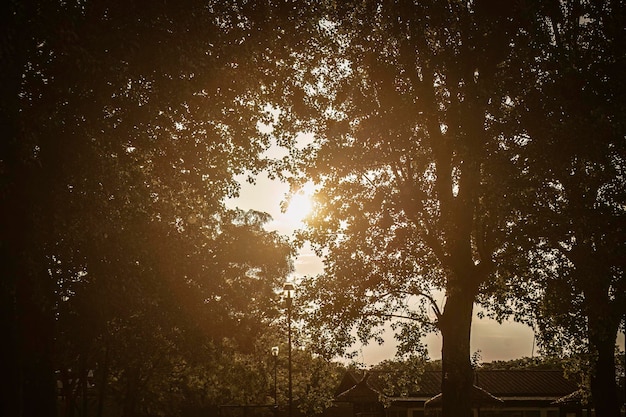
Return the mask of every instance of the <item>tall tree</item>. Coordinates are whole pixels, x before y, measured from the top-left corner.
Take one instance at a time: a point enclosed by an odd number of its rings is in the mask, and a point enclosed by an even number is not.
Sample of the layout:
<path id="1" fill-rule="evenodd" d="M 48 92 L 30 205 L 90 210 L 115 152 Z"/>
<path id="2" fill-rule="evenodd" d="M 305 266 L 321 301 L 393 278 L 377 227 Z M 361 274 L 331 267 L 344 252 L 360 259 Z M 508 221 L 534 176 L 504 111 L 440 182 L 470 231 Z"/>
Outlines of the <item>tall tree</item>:
<path id="1" fill-rule="evenodd" d="M 536 42 L 533 46 L 541 51 L 540 57 L 531 68 L 538 74 L 537 81 L 531 84 L 523 106 L 522 122 L 527 130 L 529 142 L 523 155 L 528 164 L 529 184 L 535 195 L 523 209 L 526 214 L 524 223 L 519 225 L 520 231 L 532 241 L 531 259 L 544 260 L 544 266 L 532 265 L 530 273 L 538 277 L 545 289 L 545 296 L 538 314 L 540 328 L 546 347 L 558 345 L 590 353 L 590 377 L 592 398 L 597 415 L 618 416 L 620 407 L 615 374 L 615 347 L 617 332 L 626 312 L 626 288 L 624 256 L 624 223 L 626 195 L 624 164 L 626 127 L 624 123 L 626 88 L 621 73 L 624 66 L 626 32 L 623 23 L 626 13 L 626 3 L 619 1 L 592 2 L 582 1 L 563 1 L 546 3 L 541 11 L 543 17 L 534 28 Z"/>
<path id="2" fill-rule="evenodd" d="M 460 2 L 367 1 L 356 4 L 330 3 L 327 19 L 319 23 L 329 36 L 320 42 L 314 62 L 295 66 L 301 75 L 295 77 L 291 105 L 283 110 L 278 127 L 289 126 L 292 114 L 297 114 L 295 128 L 311 130 L 316 136 L 307 148 L 292 150 L 291 160 L 282 161 L 300 174 L 292 181 L 295 188 L 308 180 L 317 183 L 316 210 L 300 238 L 311 241 L 325 257 L 325 273 L 306 281 L 305 285 L 314 307 L 313 319 L 334 335 L 323 340 L 329 348 L 340 350 L 353 340 L 351 330 L 357 325 L 359 337 L 365 340 L 379 336 L 379 325 L 397 315 L 413 321 L 426 321 L 432 307 L 435 327 L 443 334 L 443 413 L 447 416 L 469 416 L 472 375 L 469 346 L 473 306 L 479 292 L 494 276 L 511 212 L 506 199 L 517 170 L 511 159 L 520 145 L 507 122 L 509 108 L 516 102 L 518 57 L 517 52 L 528 44 L 523 25 L 513 17 L 524 14 L 514 6 L 490 1 Z M 424 328 L 400 322 L 408 327 L 400 335 L 412 346 Z M 445 291 L 445 305 L 439 307 L 434 298 L 433 289 Z M 409 306 L 420 296 L 426 302 L 411 312 Z"/>
<path id="3" fill-rule="evenodd" d="M 227 312 L 234 297 L 224 297 L 225 284 L 235 275 L 257 291 L 255 279 L 263 283 L 260 298 L 271 293 L 271 286 L 287 268 L 283 242 L 253 229 L 260 222 L 251 220 L 241 228 L 228 226 L 237 219 L 225 209 L 221 199 L 239 192 L 234 175 L 261 170 L 264 164 L 260 155 L 269 145 L 269 138 L 258 131 L 257 124 L 268 117 L 263 110 L 271 89 L 262 81 L 284 52 L 278 39 L 289 37 L 294 10 L 283 6 L 272 8 L 272 2 L 190 1 L 182 5 L 165 1 L 112 3 L 105 1 L 66 2 L 52 1 L 5 1 L 2 6 L 1 60 L 2 96 L 0 161 L 2 217 L 1 324 L 7 342 L 2 344 L 2 360 L 12 387 L 2 391 L 3 416 L 55 415 L 54 352 L 58 313 L 77 305 L 103 307 L 107 319 L 122 313 L 122 318 L 134 318 L 130 306 L 141 312 L 154 311 L 155 301 L 173 288 L 176 295 L 197 284 L 212 302 L 207 307 Z M 253 235 L 260 248 L 275 250 L 275 257 L 256 253 L 238 239 Z M 225 247 L 252 256 L 242 262 L 240 258 L 228 259 Z M 79 310 L 80 318 L 87 319 L 88 310 Z M 108 323 L 92 311 L 98 324 Z M 111 303 L 96 297 L 110 295 Z M 241 297 L 233 287 L 229 295 Z M 124 306 L 125 296 L 134 302 Z"/>

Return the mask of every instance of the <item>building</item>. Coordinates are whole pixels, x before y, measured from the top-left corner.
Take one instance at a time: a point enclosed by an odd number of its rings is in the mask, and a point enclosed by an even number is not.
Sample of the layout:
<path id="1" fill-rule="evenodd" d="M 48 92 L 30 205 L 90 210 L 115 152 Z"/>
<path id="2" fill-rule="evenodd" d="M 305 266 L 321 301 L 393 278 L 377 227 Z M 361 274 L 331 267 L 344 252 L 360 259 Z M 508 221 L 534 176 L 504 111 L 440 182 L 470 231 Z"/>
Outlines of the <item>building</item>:
<path id="1" fill-rule="evenodd" d="M 576 393 L 578 389 L 576 382 L 565 378 L 562 371 L 552 370 L 476 370 L 472 396 L 474 416 L 487 417 L 581 417 L 583 411 Z M 404 395 L 384 395 L 383 388 L 384 375 L 376 371 L 360 372 L 347 372 L 336 391 L 334 408 L 337 415 L 357 417 L 435 417 L 441 414 L 441 371 L 425 371 L 419 378 L 416 389 Z"/>

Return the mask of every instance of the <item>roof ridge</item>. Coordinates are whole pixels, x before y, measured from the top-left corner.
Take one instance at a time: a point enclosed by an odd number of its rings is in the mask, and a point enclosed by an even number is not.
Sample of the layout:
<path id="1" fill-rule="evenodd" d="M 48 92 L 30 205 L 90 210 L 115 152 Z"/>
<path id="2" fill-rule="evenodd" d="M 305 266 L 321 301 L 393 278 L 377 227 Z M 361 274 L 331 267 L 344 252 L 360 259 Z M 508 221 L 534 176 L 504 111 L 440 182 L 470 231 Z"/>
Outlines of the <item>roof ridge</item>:
<path id="1" fill-rule="evenodd" d="M 481 368 L 473 370 L 476 372 L 563 372 L 563 369 L 479 369 Z M 423 373 L 441 373 L 443 370 L 424 370 Z M 377 370 L 373 372 L 383 373 L 389 371 Z"/>

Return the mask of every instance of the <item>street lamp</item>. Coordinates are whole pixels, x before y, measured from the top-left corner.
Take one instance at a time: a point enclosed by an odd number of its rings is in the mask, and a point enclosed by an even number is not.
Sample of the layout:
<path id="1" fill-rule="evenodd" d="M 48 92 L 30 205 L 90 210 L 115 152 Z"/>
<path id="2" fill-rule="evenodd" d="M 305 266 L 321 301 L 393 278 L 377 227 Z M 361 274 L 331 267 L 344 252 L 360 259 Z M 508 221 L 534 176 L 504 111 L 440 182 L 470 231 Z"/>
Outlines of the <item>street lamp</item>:
<path id="1" fill-rule="evenodd" d="M 271 352 L 272 356 L 274 359 L 274 411 L 276 414 L 278 409 L 277 400 L 277 362 L 279 351 L 279 346 L 275 346 L 271 348 Z"/>
<path id="2" fill-rule="evenodd" d="M 288 390 L 289 406 L 288 417 L 292 417 L 293 413 L 292 378 L 292 364 L 291 321 L 291 314 L 293 295 L 295 289 L 294 285 L 290 282 L 286 282 L 283 287 L 284 294 L 286 298 L 287 309 L 288 317 L 287 316 L 288 324 Z"/>

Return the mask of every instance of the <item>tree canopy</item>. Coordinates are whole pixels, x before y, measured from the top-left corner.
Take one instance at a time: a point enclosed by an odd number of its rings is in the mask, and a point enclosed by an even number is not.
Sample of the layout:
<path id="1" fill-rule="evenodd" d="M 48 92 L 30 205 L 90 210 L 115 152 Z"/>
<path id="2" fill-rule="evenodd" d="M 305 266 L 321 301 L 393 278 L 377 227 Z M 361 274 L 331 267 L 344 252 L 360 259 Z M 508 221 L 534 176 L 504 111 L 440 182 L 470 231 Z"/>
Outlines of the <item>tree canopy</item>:
<path id="1" fill-rule="evenodd" d="M 605 294 L 594 298 L 621 307 L 621 247 L 623 240 L 623 194 L 621 110 L 624 106 L 620 80 L 613 77 L 621 66 L 623 29 L 619 24 L 625 6 L 620 2 L 517 2 L 513 5 L 490 1 L 456 2 L 373 1 L 347 5 L 329 1 L 325 26 L 327 36 L 314 55 L 303 56 L 293 83 L 301 92 L 285 105 L 277 127 L 310 130 L 316 139 L 304 149 L 296 148 L 277 168 L 291 168 L 294 190 L 309 180 L 317 184 L 316 211 L 299 237 L 312 243 L 325 260 L 324 274 L 304 281 L 312 306 L 313 333 L 329 353 L 341 352 L 357 338 L 380 341 L 381 325 L 395 318 L 402 349 L 419 349 L 419 335 L 436 327 L 443 335 L 444 415 L 467 415 L 471 380 L 469 339 L 474 302 L 496 300 L 502 313 L 530 322 L 538 316 L 524 307 L 535 290 L 542 294 L 545 280 L 532 280 L 522 264 L 535 262 L 531 270 L 552 274 L 555 264 L 553 249 L 574 253 L 581 244 L 591 249 L 582 256 L 576 272 L 597 292 Z M 615 312 L 610 329 L 603 330 L 613 341 L 621 315 Z M 445 305 L 437 305 L 434 290 L 444 291 Z M 566 269 L 559 269 L 559 280 L 566 289 Z M 560 297 L 566 313 L 573 309 L 570 300 Z M 584 304 L 572 304 L 575 311 L 588 311 Z M 599 263 L 607 273 L 596 279 Z M 599 257 L 600 241 L 607 251 Z M 592 294 L 582 296 L 594 305 Z"/>
<path id="2" fill-rule="evenodd" d="M 228 346 L 241 355 L 254 354 L 253 342 L 275 325 L 279 313 L 276 292 L 291 269 L 293 251 L 285 238 L 262 228 L 269 218 L 265 213 L 226 210 L 223 199 L 238 194 L 237 175 L 262 171 L 270 138 L 257 127 L 271 116 L 265 110 L 270 87 L 266 76 L 282 60 L 279 38 L 293 30 L 293 9 L 271 7 L 271 3 L 225 2 L 84 2 L 30 1 L 2 3 L 2 140 L 1 148 L 2 254 L 1 321 L 6 340 L 1 356 L 11 388 L 2 391 L 3 416 L 54 415 L 57 379 L 63 380 L 67 414 L 73 412 L 72 398 L 81 390 L 84 406 L 89 373 L 95 371 L 99 416 L 111 394 L 124 415 L 148 414 L 160 407 L 182 405 L 168 385 L 186 379 L 185 389 L 200 389 L 191 382 L 203 375 L 198 366 L 228 358 L 234 367 L 239 356 L 223 353 Z M 230 401 L 222 391 L 210 401 Z M 264 400 L 267 393 L 265 385 L 256 395 Z"/>
<path id="3" fill-rule="evenodd" d="M 626 134 L 624 107 L 625 90 L 620 68 L 624 65 L 624 4 L 620 2 L 583 3 L 567 2 L 545 20 L 543 30 L 552 36 L 534 70 L 544 76 L 528 93 L 521 118 L 531 140 L 524 155 L 528 160 L 530 184 L 537 196 L 522 208 L 527 215 L 525 224 L 519 226 L 534 243 L 529 258 L 549 259 L 547 268 L 532 266 L 529 275 L 537 278 L 546 292 L 537 312 L 542 339 L 547 348 L 559 346 L 566 352 L 584 352 L 590 355 L 590 377 L 593 402 L 599 415 L 619 415 L 619 402 L 615 380 L 615 342 L 620 323 L 626 316 L 626 283 L 624 279 L 624 190 L 624 138 Z"/>
<path id="4" fill-rule="evenodd" d="M 475 302 L 493 306 L 492 313 L 537 322 L 546 347 L 554 336 L 575 336 L 593 355 L 591 385 L 596 404 L 609 403 L 603 414 L 615 415 L 615 391 L 598 389 L 615 376 L 614 337 L 624 314 L 624 81 L 624 1 L 573 1 L 530 2 L 373 0 L 360 2 L 268 0 L 118 2 L 6 1 L 1 9 L 0 50 L 0 167 L 1 241 L 0 320 L 6 340 L 0 352 L 10 387 L 2 392 L 3 416 L 54 415 L 57 379 L 62 381 L 66 415 L 88 405 L 86 392 L 95 386 L 97 415 L 112 406 L 125 416 L 198 410 L 226 400 L 249 404 L 270 398 L 268 346 L 278 345 L 282 329 L 276 290 L 292 270 L 293 245 L 284 237 L 265 230 L 266 213 L 226 209 L 224 199 L 239 194 L 238 176 L 267 172 L 297 188 L 314 183 L 316 210 L 296 239 L 311 242 L 326 264 L 323 275 L 303 279 L 309 317 L 306 329 L 323 356 L 315 356 L 307 345 L 296 354 L 302 368 L 313 370 L 296 383 L 299 405 L 310 412 L 319 410 L 329 388 L 325 376 L 338 374 L 326 358 L 343 352 L 356 338 L 379 341 L 383 324 L 393 319 L 401 353 L 424 353 L 419 337 L 432 329 L 442 333 L 443 415 L 469 415 L 472 364 L 468 345 Z M 265 153 L 274 144 L 288 148 L 288 156 L 270 162 Z M 297 138 L 311 132 L 313 142 L 302 145 Z M 248 382 L 249 391 L 224 379 Z"/>
<path id="5" fill-rule="evenodd" d="M 463 415 L 469 412 L 469 390 L 471 382 L 469 339 L 473 307 L 476 296 L 495 273 L 512 215 L 509 183 L 518 175 L 512 157 L 520 146 L 515 122 L 510 123 L 510 110 L 518 98 L 520 57 L 517 51 L 528 43 L 526 21 L 515 18 L 522 11 L 492 2 L 371 2 L 354 5 L 333 4 L 328 16 L 328 59 L 320 62 L 318 56 L 297 84 L 303 92 L 302 109 L 292 109 L 315 135 L 315 141 L 303 151 L 292 155 L 292 165 L 298 173 L 294 185 L 310 180 L 319 185 L 316 195 L 317 211 L 300 238 L 312 241 L 325 257 L 325 273 L 305 283 L 315 306 L 314 322 L 332 333 L 331 347 L 339 351 L 353 340 L 352 327 L 357 325 L 359 337 L 365 340 L 377 336 L 377 327 L 394 315 L 409 319 L 398 323 L 408 347 L 413 347 L 426 321 L 443 333 L 444 399 L 444 414 Z M 433 295 L 436 289 L 446 292 L 445 306 L 436 304 Z M 286 112 L 284 124 L 288 124 L 290 114 Z"/>

